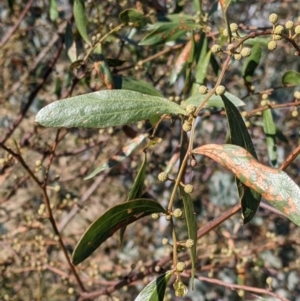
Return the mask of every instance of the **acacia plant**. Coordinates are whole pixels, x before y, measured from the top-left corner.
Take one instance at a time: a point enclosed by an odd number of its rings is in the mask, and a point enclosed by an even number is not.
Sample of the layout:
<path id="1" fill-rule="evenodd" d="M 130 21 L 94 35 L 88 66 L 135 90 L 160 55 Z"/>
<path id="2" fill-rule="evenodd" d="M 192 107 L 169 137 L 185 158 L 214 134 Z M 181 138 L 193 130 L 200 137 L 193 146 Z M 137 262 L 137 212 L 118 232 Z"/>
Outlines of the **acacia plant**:
<path id="1" fill-rule="evenodd" d="M 112 24 L 106 33 L 92 35 L 93 27 L 86 11 L 87 7 L 83 0 L 75 0 L 73 6 L 74 19 L 81 41 L 86 47 L 81 48 L 76 44 L 74 32 L 69 24 L 65 27 L 64 42 L 74 77 L 67 96 L 63 99 L 49 103 L 37 113 L 35 120 L 42 127 L 58 128 L 55 142 L 52 148 L 48 168 L 43 183 L 27 168 L 28 173 L 42 189 L 51 223 L 67 259 L 69 257 L 55 221 L 47 194 L 47 179 L 57 146 L 64 137 L 61 130 L 69 128 L 122 128 L 130 139 L 128 143 L 120 147 L 120 151 L 85 175 L 83 180 L 89 180 L 118 165 L 133 155 L 139 158 L 140 164 L 134 181 L 126 197 L 95 219 L 84 232 L 74 248 L 69 264 L 81 289 L 80 300 L 89 299 L 105 294 L 111 294 L 120 287 L 146 276 L 158 273 L 140 292 L 135 300 L 163 300 L 169 283 L 173 285 L 175 296 L 182 297 L 188 293 L 187 278 L 194 290 L 194 278 L 220 285 L 229 286 L 220 280 L 201 276 L 199 257 L 200 239 L 234 215 L 241 212 L 241 224 L 249 223 L 255 216 L 260 206 L 287 218 L 300 227 L 300 188 L 284 170 L 296 160 L 300 152 L 300 146 L 294 147 L 279 165 L 277 146 L 279 139 L 286 139 L 275 120 L 277 110 L 290 108 L 292 118 L 297 118 L 300 92 L 296 90 L 292 101 L 277 103 L 271 101 L 272 93 L 300 85 L 300 74 L 294 70 L 283 70 L 281 86 L 270 88 L 259 82 L 266 56 L 277 49 L 286 47 L 294 61 L 300 56 L 299 38 L 300 28 L 296 20 L 287 20 L 283 23 L 276 13 L 271 12 L 265 25 L 258 27 L 235 23 L 231 21 L 237 1 L 222 0 L 209 4 L 204 1 L 193 1 L 191 9 L 182 13 L 166 14 L 159 22 L 154 14 L 138 1 L 134 9 L 125 9 L 119 15 L 119 23 Z M 166 218 L 171 236 L 162 240 L 166 250 L 170 250 L 170 255 L 157 260 L 141 274 L 134 274 L 103 291 L 86 292 L 79 275 L 76 271 L 76 266 L 85 261 L 111 236 L 119 231 L 121 244 L 126 237 L 126 229 L 129 224 L 136 223 L 145 216 L 152 216 L 154 220 Z M 196 182 L 204 167 L 218 164 L 229 170 L 235 177 L 237 194 L 236 203 L 226 210 L 217 214 L 209 223 L 199 226 L 192 197 L 198 194 Z M 148 169 L 157 159 L 153 155 L 163 142 L 171 138 L 176 136 L 176 147 L 160 168 L 157 179 L 170 190 L 167 201 L 159 194 L 155 195 L 146 192 Z M 160 80 L 151 84 L 144 79 L 134 78 L 135 72 L 130 76 L 120 73 L 133 67 L 136 72 L 156 67 L 146 64 L 160 57 L 167 59 L 168 54 L 174 63 L 169 73 L 162 72 Z M 204 121 L 215 116 L 228 122 L 227 136 L 206 138 L 202 125 Z M 124 67 L 121 54 L 124 48 L 148 51 L 148 57 L 138 59 L 132 66 Z M 270 290 L 247 286 L 243 281 L 230 286 L 242 295 L 247 291 L 263 295 L 270 295 L 286 300 Z M 237 90 L 228 77 L 235 76 L 233 69 L 239 70 L 239 75 L 243 82 L 244 95 L 238 95 Z M 94 91 L 72 96 L 75 86 L 81 82 Z M 112 59 L 109 46 L 114 43 L 120 43 L 120 54 Z M 28 167 L 18 151 L 14 152 L 3 143 L 2 147 Z M 260 139 L 255 141 L 255 129 L 261 132 Z M 259 157 L 269 158 L 260 164 Z M 97 78 L 96 84 L 92 84 L 93 77 Z M 264 156 L 258 155 L 257 147 Z M 179 13 L 183 7 L 178 4 Z M 211 23 L 213 18 L 218 25 Z"/>

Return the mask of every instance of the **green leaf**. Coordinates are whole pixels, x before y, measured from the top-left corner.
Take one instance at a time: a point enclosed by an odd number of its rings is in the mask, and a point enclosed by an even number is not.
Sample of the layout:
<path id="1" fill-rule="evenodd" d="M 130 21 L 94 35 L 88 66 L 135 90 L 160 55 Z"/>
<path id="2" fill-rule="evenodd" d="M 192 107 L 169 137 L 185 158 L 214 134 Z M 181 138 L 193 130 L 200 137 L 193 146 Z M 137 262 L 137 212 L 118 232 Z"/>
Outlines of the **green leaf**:
<path id="1" fill-rule="evenodd" d="M 93 178 L 95 176 L 101 172 L 107 169 L 109 169 L 120 163 L 134 153 L 144 148 L 148 145 L 149 142 L 148 135 L 143 135 L 143 134 L 138 136 L 133 139 L 116 154 L 112 156 L 109 160 L 96 169 L 86 177 L 83 179 L 85 180 Z"/>
<path id="2" fill-rule="evenodd" d="M 254 74 L 255 70 L 259 64 L 261 57 L 261 48 L 259 44 L 255 44 L 252 48 L 251 50 L 251 54 L 245 61 L 243 66 L 242 75 L 244 79 L 248 82 L 251 82 L 253 74 Z"/>
<path id="3" fill-rule="evenodd" d="M 136 122 L 165 114 L 186 114 L 186 111 L 178 105 L 166 99 L 144 94 L 138 92 L 125 90 L 104 90 L 65 99 L 60 101 L 56 101 L 48 105 L 39 111 L 36 117 L 36 122 L 46 127 L 76 127 L 99 128 L 128 124 Z"/>
<path id="4" fill-rule="evenodd" d="M 198 92 L 198 93 L 193 95 L 181 104 L 184 108 L 189 105 L 191 104 L 197 107 L 198 106 L 206 99 L 206 95 L 203 95 Z M 224 107 L 224 104 L 220 95 L 212 95 L 211 97 L 206 104 L 205 107 L 215 107 L 220 108 Z M 244 106 L 245 104 L 243 101 L 234 95 L 228 92 L 225 92 L 225 96 L 236 106 Z"/>
<path id="5" fill-rule="evenodd" d="M 195 269 L 197 254 L 196 255 L 197 237 L 197 222 L 193 203 L 189 194 L 185 193 L 184 188 L 180 186 L 180 193 L 182 197 L 183 201 L 185 216 L 187 225 L 188 233 L 188 238 L 192 240 L 193 240 L 194 244 L 193 245 L 190 249 L 191 265 L 192 265 L 191 270 L 191 278 L 192 286 L 194 286 Z"/>
<path id="6" fill-rule="evenodd" d="M 80 263 L 90 256 L 99 246 L 121 228 L 153 213 L 162 213 L 166 211 L 160 204 L 152 200 L 144 199 L 139 199 L 120 204 L 113 207 L 108 210 L 91 224 L 85 232 L 78 243 L 72 255 L 73 264 L 76 265 Z"/>
<path id="7" fill-rule="evenodd" d="M 171 277 L 173 271 L 169 271 L 150 282 L 139 294 L 135 299 L 134 301 L 164 301 L 165 291 L 168 283 Z"/>
<path id="8" fill-rule="evenodd" d="M 146 94 L 161 97 L 163 97 L 162 93 L 160 92 L 151 85 L 148 83 L 142 80 L 118 75 L 113 75 L 113 77 L 115 89 L 123 89 L 128 90 L 135 91 Z"/>
<path id="9" fill-rule="evenodd" d="M 225 108 L 228 122 L 230 130 L 231 139 L 231 143 L 242 147 L 246 149 L 251 153 L 253 157 L 257 158 L 256 152 L 250 136 L 243 120 L 237 108 L 227 99 L 226 94 L 221 96 L 224 103 Z M 242 215 L 244 224 L 248 223 L 254 216 L 257 211 L 258 210 L 261 198 L 260 194 L 255 191 L 250 189 L 244 185 L 242 183 L 239 179 L 236 179 L 236 183 L 241 201 L 242 211 Z"/>
<path id="10" fill-rule="evenodd" d="M 225 14 L 232 0 L 219 0 L 220 3 L 223 11 Z"/>
<path id="11" fill-rule="evenodd" d="M 197 14 L 198 13 L 200 16 L 202 12 L 202 0 L 193 0 L 194 8 Z"/>
<path id="12" fill-rule="evenodd" d="M 260 194 L 272 205 L 297 225 L 300 226 L 300 188 L 286 173 L 281 170 L 269 167 L 261 164 L 248 152 L 245 149 L 235 145 L 231 145 L 227 144 L 223 145 L 209 144 L 197 148 L 193 150 L 193 154 L 201 154 L 209 157 L 233 172 L 240 181 L 250 188 L 256 191 Z"/>
<path id="13" fill-rule="evenodd" d="M 84 6 L 85 1 L 83 0 L 75 0 L 73 6 L 73 11 L 74 15 L 75 23 L 79 32 L 81 36 L 87 44 L 91 45 L 91 43 L 87 34 L 87 20 L 85 12 L 85 4 Z"/>
<path id="14" fill-rule="evenodd" d="M 68 23 L 66 27 L 65 38 L 64 40 L 67 52 L 67 54 L 71 62 L 73 63 L 77 61 L 77 53 L 76 44 L 73 38 L 73 34 L 72 29 L 70 24 Z"/>
<path id="15" fill-rule="evenodd" d="M 291 86 L 300 85 L 300 73 L 296 72 L 297 71 L 290 70 L 285 73 L 282 78 L 282 84 L 285 86 Z"/>
<path id="16" fill-rule="evenodd" d="M 132 9 L 127 9 L 120 13 L 119 17 L 122 23 L 132 26 L 137 27 L 143 27 L 147 24 L 147 20 L 142 13 L 136 10 Z"/>
<path id="17" fill-rule="evenodd" d="M 202 27 L 198 24 L 197 24 L 190 22 L 186 22 L 183 20 L 179 21 L 181 22 L 172 22 L 164 24 L 163 24 L 157 28 L 152 32 L 142 39 L 142 41 L 138 44 L 143 46 L 150 45 L 156 45 L 163 44 L 169 41 L 173 41 L 177 39 L 186 33 L 195 29 L 199 29 Z"/>
<path id="18" fill-rule="evenodd" d="M 268 152 L 269 158 L 273 166 L 275 166 L 277 162 L 278 157 L 277 153 L 276 138 L 275 140 L 276 134 L 276 127 L 273 120 L 272 111 L 269 109 L 263 111 L 263 127 L 266 138 Z"/>
<path id="19" fill-rule="evenodd" d="M 144 159 L 139 171 L 136 177 L 133 185 L 129 193 L 127 200 L 127 202 L 132 200 L 140 198 L 142 195 L 144 187 L 145 174 L 147 165 L 147 155 L 145 151 L 144 155 Z M 120 242 L 122 246 L 123 241 L 123 237 L 126 229 L 126 226 L 120 229 Z"/>
<path id="20" fill-rule="evenodd" d="M 94 64 L 94 68 L 96 72 L 99 76 L 102 82 L 108 90 L 109 89 L 113 89 L 114 87 L 114 83 L 112 75 L 108 64 L 105 58 L 101 52 L 102 51 L 100 45 L 99 46 L 99 50 L 98 47 L 96 47 L 93 52 L 95 61 Z"/>
<path id="21" fill-rule="evenodd" d="M 58 19 L 59 15 L 57 7 L 57 3 L 56 0 L 50 0 L 49 14 L 51 22 L 52 21 L 56 21 Z"/>

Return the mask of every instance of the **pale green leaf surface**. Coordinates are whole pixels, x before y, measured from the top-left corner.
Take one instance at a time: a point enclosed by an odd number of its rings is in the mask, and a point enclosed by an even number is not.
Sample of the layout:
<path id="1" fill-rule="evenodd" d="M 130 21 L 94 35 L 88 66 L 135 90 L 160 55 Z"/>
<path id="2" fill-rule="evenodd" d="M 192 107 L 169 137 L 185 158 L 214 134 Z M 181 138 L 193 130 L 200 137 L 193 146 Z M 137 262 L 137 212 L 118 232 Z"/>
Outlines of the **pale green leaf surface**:
<path id="1" fill-rule="evenodd" d="M 162 93 L 160 92 L 150 84 L 142 80 L 133 78 L 132 77 L 128 77 L 117 75 L 113 75 L 115 89 L 121 89 L 135 91 L 146 94 L 161 97 L 163 97 Z"/>
<path id="2" fill-rule="evenodd" d="M 285 86 L 293 86 L 300 85 L 300 73 L 297 72 L 293 70 L 290 70 L 285 73 L 282 78 L 282 84 Z"/>
<path id="3" fill-rule="evenodd" d="M 163 301 L 165 296 L 165 291 L 168 283 L 172 274 L 172 271 L 169 271 L 155 279 L 148 284 L 139 294 L 135 299 L 134 301 Z"/>
<path id="4" fill-rule="evenodd" d="M 198 106 L 206 99 L 206 95 L 203 95 L 199 93 L 197 93 L 188 98 L 187 100 L 182 103 L 182 106 L 185 107 L 191 104 L 197 107 Z M 223 108 L 224 106 L 221 96 L 217 95 L 213 95 L 208 101 L 205 107 L 212 107 Z M 243 106 L 246 104 L 243 101 L 234 95 L 228 92 L 225 92 L 225 95 L 236 107 Z"/>
<path id="5" fill-rule="evenodd" d="M 36 116 L 36 122 L 46 127 L 75 127 L 98 128 L 129 124 L 165 114 L 186 114 L 186 111 L 180 106 L 164 98 L 148 95 L 133 91 L 125 90 L 105 90 L 68 98 L 60 101 L 54 102 L 41 109 Z"/>
<path id="6" fill-rule="evenodd" d="M 73 11 L 74 15 L 75 23 L 79 32 L 81 36 L 87 44 L 91 45 L 87 32 L 87 20 L 85 10 L 85 1 L 83 0 L 75 0 L 73 6 Z"/>
<path id="7" fill-rule="evenodd" d="M 297 225 L 300 226 L 300 188 L 284 171 L 266 166 L 260 163 L 248 152 L 245 149 L 235 145 L 225 144 L 223 145 L 209 144 L 197 148 L 193 150 L 193 154 L 201 154 L 211 158 L 234 173 L 238 179 L 248 187 L 256 191 L 260 194 L 272 205 Z"/>
<path id="8" fill-rule="evenodd" d="M 76 265 L 80 263 L 90 256 L 98 247 L 118 230 L 123 227 L 153 213 L 162 213 L 166 211 L 160 204 L 152 200 L 144 199 L 138 199 L 117 205 L 109 209 L 102 215 L 92 223 L 82 236 L 75 248 L 72 257 L 73 264 Z"/>

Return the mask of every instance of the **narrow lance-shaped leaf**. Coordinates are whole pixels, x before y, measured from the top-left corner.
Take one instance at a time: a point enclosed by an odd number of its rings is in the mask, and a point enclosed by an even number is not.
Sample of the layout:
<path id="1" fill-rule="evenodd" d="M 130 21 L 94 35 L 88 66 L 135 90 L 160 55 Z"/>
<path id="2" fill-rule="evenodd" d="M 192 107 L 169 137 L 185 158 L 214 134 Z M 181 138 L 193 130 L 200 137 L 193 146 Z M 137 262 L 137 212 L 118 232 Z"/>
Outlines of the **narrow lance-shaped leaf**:
<path id="1" fill-rule="evenodd" d="M 114 166 L 120 163 L 134 153 L 144 148 L 148 145 L 149 141 L 148 135 L 143 134 L 138 136 L 133 139 L 116 154 L 109 158 L 109 160 L 97 168 L 85 178 L 85 180 L 93 178 L 95 176 L 101 172 Z"/>
<path id="2" fill-rule="evenodd" d="M 142 80 L 118 75 L 113 75 L 113 77 L 115 89 L 121 89 L 134 91 L 139 92 L 145 94 L 161 97 L 163 97 L 162 93 L 160 92 L 152 85 Z"/>
<path id="3" fill-rule="evenodd" d="M 76 44 L 73 38 L 73 34 L 72 29 L 70 24 L 68 23 L 66 27 L 65 38 L 66 39 L 64 39 L 67 52 L 67 54 L 71 62 L 74 63 L 77 59 L 77 53 Z"/>
<path id="4" fill-rule="evenodd" d="M 180 187 L 180 193 L 182 197 L 183 202 L 186 221 L 188 232 L 188 238 L 194 242 L 191 248 L 190 249 L 190 254 L 192 267 L 191 270 L 191 277 L 192 287 L 194 287 L 195 268 L 197 255 L 196 253 L 197 239 L 197 222 L 193 203 L 189 194 L 186 193 L 182 187 Z"/>
<path id="5" fill-rule="evenodd" d="M 164 24 L 163 24 L 156 29 L 148 35 L 145 37 L 143 39 L 139 44 L 140 45 L 156 45 L 163 44 L 169 41 L 173 41 L 177 39 L 183 35 L 187 32 L 189 32 L 195 29 L 200 29 L 201 25 L 195 23 L 189 22 L 184 21 L 186 20 L 182 20 L 179 22 L 172 22 Z"/>
<path id="6" fill-rule="evenodd" d="M 234 104 L 227 98 L 226 94 L 221 96 L 224 103 L 225 108 L 228 122 L 230 130 L 231 143 L 242 147 L 249 151 L 253 157 L 257 158 L 256 152 L 250 136 L 243 120 L 240 113 Z M 255 191 L 250 189 L 244 185 L 239 179 L 236 179 L 237 186 L 239 194 L 241 200 L 242 210 L 242 215 L 244 224 L 248 222 L 253 218 L 259 207 L 260 202 L 261 198 L 260 194 Z"/>
<path id="7" fill-rule="evenodd" d="M 91 45 L 91 43 L 87 34 L 87 20 L 85 10 L 85 1 L 83 0 L 75 0 L 73 6 L 74 17 L 77 28 L 81 36 L 87 44 Z"/>
<path id="8" fill-rule="evenodd" d="M 57 2 L 56 1 L 58 0 L 50 0 L 49 14 L 51 21 L 56 21 L 59 15 L 57 6 Z"/>
<path id="9" fill-rule="evenodd" d="M 275 166 L 277 162 L 277 156 L 276 135 L 276 127 L 274 123 L 271 109 L 268 109 L 263 111 L 263 126 L 264 132 L 266 136 L 267 147 L 269 158 L 273 166 Z"/>
<path id="10" fill-rule="evenodd" d="M 286 173 L 281 170 L 269 167 L 261 164 L 248 152 L 245 149 L 235 145 L 231 145 L 227 144 L 223 145 L 209 144 L 197 148 L 193 150 L 193 154 L 201 154 L 209 157 L 233 172 L 240 181 L 263 196 L 267 201 L 297 225 L 300 226 L 300 188 L 296 184 Z"/>
<path id="11" fill-rule="evenodd" d="M 253 75 L 260 61 L 261 57 L 261 48 L 259 44 L 254 44 L 254 45 L 251 49 L 251 54 L 245 61 L 243 66 L 242 75 L 246 82 L 251 82 L 252 78 Z"/>
<path id="12" fill-rule="evenodd" d="M 108 210 L 90 225 L 81 238 L 74 250 L 72 257 L 73 264 L 76 265 L 80 263 L 90 256 L 98 247 L 118 230 L 123 227 L 153 213 L 164 213 L 165 209 L 158 203 L 152 200 L 144 199 L 139 199 L 117 205 Z"/>
<path id="13" fill-rule="evenodd" d="M 147 164 L 147 154 L 145 151 L 144 155 L 144 159 L 138 173 L 136 177 L 133 185 L 129 193 L 127 200 L 126 199 L 127 202 L 132 200 L 140 198 L 142 195 L 143 190 L 144 186 L 145 175 Z M 126 226 L 120 229 L 120 242 L 122 246 L 123 241 L 123 237 L 126 229 Z"/>
<path id="14" fill-rule="evenodd" d="M 135 299 L 134 301 L 163 301 L 165 296 L 165 291 L 172 274 L 172 271 L 168 271 L 152 281 L 143 289 Z"/>
<path id="15" fill-rule="evenodd" d="M 103 54 L 102 53 L 101 45 L 98 45 L 93 51 L 94 67 L 95 70 L 99 76 L 102 82 L 106 87 L 108 89 L 113 89 L 114 87 L 114 83 L 112 75 L 108 64 Z"/>
<path id="16" fill-rule="evenodd" d="M 300 73 L 297 72 L 293 70 L 290 70 L 285 73 L 282 78 L 282 84 L 285 86 L 293 86 L 300 85 Z"/>
<path id="17" fill-rule="evenodd" d="M 128 25 L 136 27 L 143 27 L 147 24 L 147 20 L 142 13 L 136 10 L 132 9 L 127 9 L 120 13 L 119 17 L 121 21 L 127 25 Z"/>
<path id="18" fill-rule="evenodd" d="M 148 119 L 165 114 L 186 114 L 185 110 L 175 103 L 164 98 L 148 95 L 133 91 L 123 90 L 105 90 L 64 99 L 60 101 L 56 101 L 48 105 L 39 111 L 36 117 L 36 122 L 47 127 L 77 127 L 100 128 L 128 124 Z"/>
<path id="19" fill-rule="evenodd" d="M 186 108 L 186 106 L 191 104 L 197 107 L 198 106 L 206 99 L 206 95 L 203 95 L 198 92 L 197 92 L 182 103 L 182 107 Z M 222 108 L 224 107 L 224 103 L 222 100 L 221 96 L 217 95 L 212 95 L 206 104 L 205 107 L 213 107 Z M 243 106 L 246 104 L 243 101 L 234 95 L 228 92 L 225 92 L 225 95 L 236 107 Z"/>

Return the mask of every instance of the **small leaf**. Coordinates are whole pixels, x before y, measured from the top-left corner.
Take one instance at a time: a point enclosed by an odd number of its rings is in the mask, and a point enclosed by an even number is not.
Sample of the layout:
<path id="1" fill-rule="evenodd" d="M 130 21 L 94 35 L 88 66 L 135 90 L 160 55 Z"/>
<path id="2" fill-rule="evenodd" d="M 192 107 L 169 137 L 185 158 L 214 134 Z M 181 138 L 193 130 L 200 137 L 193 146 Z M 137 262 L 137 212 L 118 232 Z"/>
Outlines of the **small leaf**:
<path id="1" fill-rule="evenodd" d="M 198 92 L 198 93 L 193 95 L 183 102 L 182 106 L 185 107 L 191 104 L 197 107 L 198 106 L 206 99 L 206 95 L 203 95 Z M 206 104 L 205 107 L 215 107 L 220 108 L 224 107 L 224 104 L 221 97 L 218 95 L 212 95 L 211 97 Z M 246 104 L 243 101 L 234 95 L 228 92 L 225 92 L 225 95 L 236 107 L 243 106 Z"/>
<path id="2" fill-rule="evenodd" d="M 150 282 L 139 294 L 135 299 L 134 301 L 164 301 L 165 291 L 168 283 L 171 277 L 173 271 L 169 271 Z"/>
<path id="3" fill-rule="evenodd" d="M 246 82 L 251 82 L 253 74 L 254 74 L 255 70 L 259 64 L 261 57 L 261 48 L 259 44 L 255 44 L 252 48 L 251 50 L 251 54 L 245 61 L 243 66 L 242 75 Z"/>
<path id="4" fill-rule="evenodd" d="M 120 13 L 119 17 L 122 23 L 136 27 L 143 27 L 147 24 L 147 20 L 144 15 L 140 12 L 136 10 L 132 9 L 127 9 Z"/>
<path id="5" fill-rule="evenodd" d="M 114 83 L 112 75 L 108 64 L 105 58 L 101 52 L 100 48 L 95 54 L 95 50 L 94 52 L 94 56 L 96 60 L 94 63 L 94 68 L 99 76 L 102 82 L 106 87 L 108 89 L 113 89 L 114 87 Z"/>
<path id="6" fill-rule="evenodd" d="M 73 34 L 71 26 L 69 23 L 67 23 L 65 35 L 65 39 L 64 39 L 67 52 L 67 54 L 71 62 L 73 63 L 77 61 L 77 53 L 76 44 L 73 38 Z M 81 61 L 82 63 L 82 60 Z"/>
<path id="7" fill-rule="evenodd" d="M 127 200 L 127 202 L 132 200 L 140 198 L 142 195 L 144 187 L 145 174 L 147 165 L 147 155 L 145 151 L 144 155 L 144 159 L 139 171 L 136 177 L 133 185 L 129 193 Z M 126 229 L 126 226 L 120 229 L 120 242 L 122 246 L 123 241 L 123 237 Z"/>
<path id="8" fill-rule="evenodd" d="M 59 15 L 57 7 L 57 3 L 56 0 L 50 0 L 49 14 L 51 22 L 52 21 L 56 21 L 58 19 Z"/>
<path id="9" fill-rule="evenodd" d="M 193 0 L 194 8 L 195 12 L 200 15 L 201 15 L 202 11 L 202 0 Z"/>
<path id="10" fill-rule="evenodd" d="M 282 78 L 282 84 L 285 86 L 291 86 L 300 85 L 300 73 L 297 72 L 293 70 L 290 70 L 285 73 Z"/>
<path id="11" fill-rule="evenodd" d="M 151 85 L 148 83 L 142 80 L 118 75 L 113 75 L 115 89 L 121 89 L 135 91 L 146 94 L 161 97 L 163 97 L 162 93 L 160 92 Z"/>
<path id="12" fill-rule="evenodd" d="M 188 238 L 192 240 L 193 240 L 194 244 L 193 245 L 190 249 L 191 265 L 192 265 L 191 270 L 191 277 L 192 287 L 194 287 L 195 268 L 197 255 L 196 253 L 197 239 L 197 222 L 193 203 L 189 194 L 185 193 L 183 187 L 180 187 L 180 193 L 182 197 L 183 201 L 185 215 L 188 231 Z"/>
<path id="13" fill-rule="evenodd" d="M 138 44 L 141 45 L 146 46 L 163 44 L 169 41 L 173 41 L 177 39 L 186 33 L 195 29 L 199 29 L 202 27 L 198 24 L 197 24 L 190 22 L 186 22 L 183 20 L 179 21 L 181 22 L 174 22 L 166 23 L 161 25 L 152 32 L 142 39 L 142 41 Z"/>
<path id="14" fill-rule="evenodd" d="M 60 101 L 56 101 L 48 105 L 39 111 L 36 117 L 36 122 L 46 127 L 77 127 L 98 128 L 129 124 L 165 114 L 186 114 L 186 111 L 180 106 L 175 103 L 163 98 L 144 94 L 138 92 L 125 90 L 104 90 L 65 99 Z"/>
<path id="15" fill-rule="evenodd" d="M 273 206 L 281 212 L 297 225 L 300 226 L 300 188 L 296 184 L 286 173 L 281 170 L 269 167 L 261 164 L 253 157 L 245 149 L 235 145 L 231 145 L 227 144 L 223 145 L 209 144 L 197 148 L 193 150 L 193 154 L 201 154 L 209 157 L 230 170 L 235 174 L 238 179 L 248 187 L 256 191 L 260 194 Z"/>
<path id="16" fill-rule="evenodd" d="M 120 163 L 135 152 L 139 151 L 147 146 L 149 142 L 148 135 L 140 135 L 130 141 L 126 146 L 122 148 L 123 149 L 113 156 L 106 162 L 99 167 L 94 170 L 91 174 L 84 178 L 84 180 L 90 179 L 92 178 L 101 172 L 114 166 Z"/>
<path id="17" fill-rule="evenodd" d="M 275 166 L 277 162 L 278 157 L 277 153 L 276 138 L 275 140 L 276 134 L 276 127 L 273 120 L 272 111 L 269 109 L 263 111 L 263 127 L 266 138 L 268 152 L 269 158 L 273 166 Z"/>
<path id="18" fill-rule="evenodd" d="M 83 0 L 75 0 L 73 6 L 73 10 L 75 22 L 78 30 L 81 36 L 87 44 L 91 45 L 91 43 L 87 34 L 87 20 L 85 12 L 85 4 L 84 6 L 85 1 Z"/>
<path id="19" fill-rule="evenodd" d="M 118 230 L 123 227 L 153 213 L 162 213 L 166 211 L 160 204 L 152 200 L 144 199 L 138 199 L 132 201 L 117 205 L 109 209 L 101 216 L 93 222 L 85 232 L 76 246 L 72 256 L 73 265 L 76 265 L 80 263 L 90 256 L 98 247 Z"/>
<path id="20" fill-rule="evenodd" d="M 245 124 L 238 109 L 232 103 L 226 96 L 226 94 L 221 96 L 224 103 L 225 108 L 228 122 L 230 130 L 231 142 L 236 145 L 240 146 L 248 150 L 253 157 L 257 158 L 256 152 L 252 141 Z M 255 191 L 250 189 L 244 185 L 239 179 L 236 179 L 236 182 L 242 207 L 242 216 L 244 224 L 248 223 L 254 216 L 257 211 L 259 207 L 261 198 L 260 194 Z"/>

